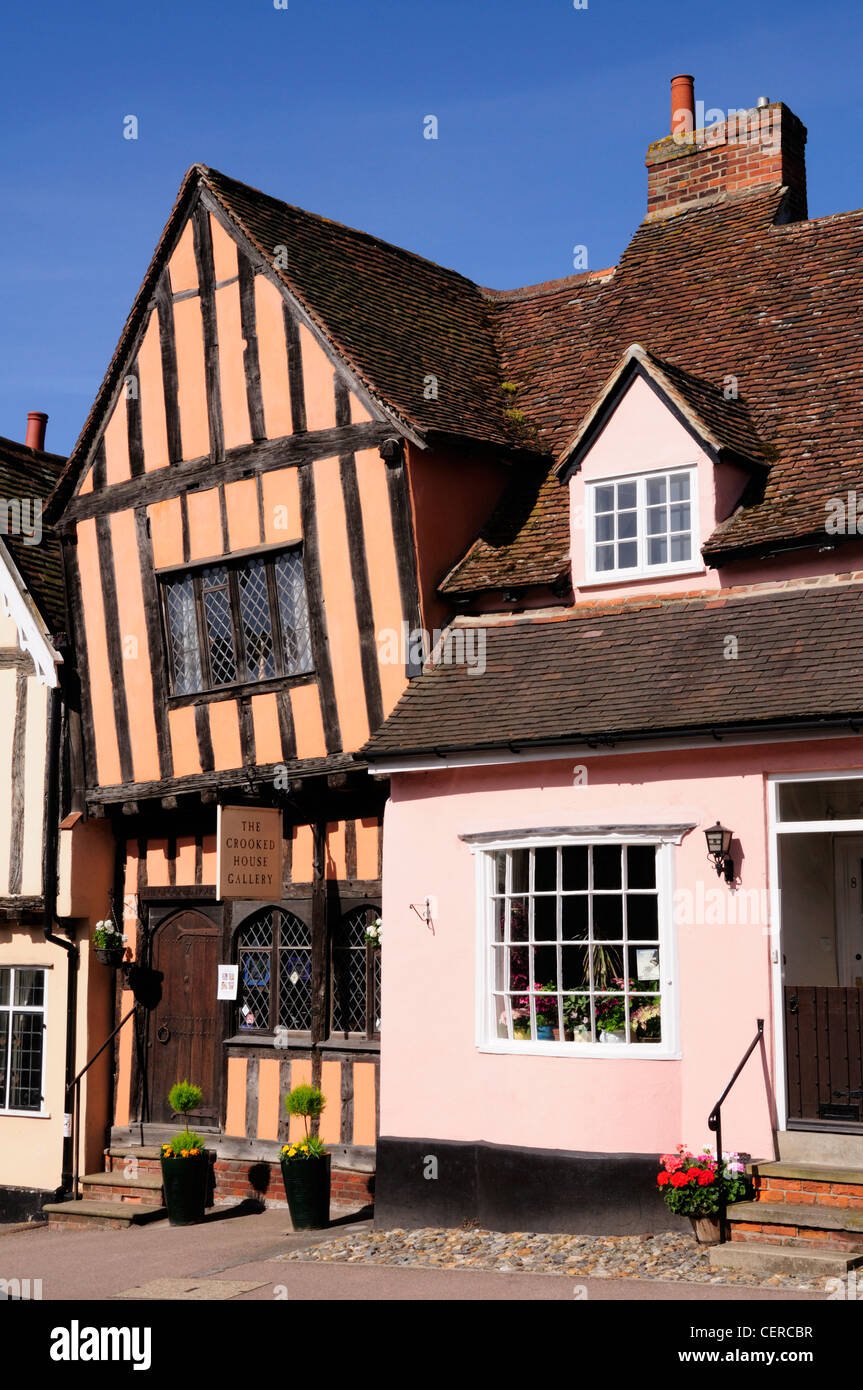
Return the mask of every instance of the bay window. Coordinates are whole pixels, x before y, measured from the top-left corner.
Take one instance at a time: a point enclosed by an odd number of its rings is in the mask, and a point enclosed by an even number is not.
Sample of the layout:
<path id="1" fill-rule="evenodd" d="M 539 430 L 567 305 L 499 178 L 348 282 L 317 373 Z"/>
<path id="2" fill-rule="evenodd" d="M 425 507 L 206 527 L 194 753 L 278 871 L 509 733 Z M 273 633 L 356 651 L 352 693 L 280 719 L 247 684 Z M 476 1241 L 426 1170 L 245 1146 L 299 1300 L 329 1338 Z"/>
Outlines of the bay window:
<path id="1" fill-rule="evenodd" d="M 669 844 L 665 840 L 629 839 L 611 832 L 606 840 L 573 836 L 553 842 L 537 837 L 526 842 L 477 847 L 482 907 L 480 1046 L 491 1050 L 548 1051 L 605 1056 L 670 1056 L 675 1049 L 676 1029 L 672 996 L 674 942 L 671 937 Z"/>

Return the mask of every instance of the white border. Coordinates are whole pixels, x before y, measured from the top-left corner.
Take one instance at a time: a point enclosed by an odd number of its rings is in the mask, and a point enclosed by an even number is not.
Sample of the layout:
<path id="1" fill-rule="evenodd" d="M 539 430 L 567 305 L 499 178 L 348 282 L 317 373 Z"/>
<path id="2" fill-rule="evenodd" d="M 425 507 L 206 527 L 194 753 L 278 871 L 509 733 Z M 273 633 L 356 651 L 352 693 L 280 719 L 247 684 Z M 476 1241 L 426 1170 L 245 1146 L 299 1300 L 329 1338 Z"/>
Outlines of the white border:
<path id="1" fill-rule="evenodd" d="M 598 829 L 589 834 L 562 832 L 554 835 L 530 834 L 519 840 L 505 839 L 468 845 L 476 860 L 476 931 L 475 1046 L 480 1053 L 542 1057 L 564 1057 L 623 1061 L 627 1059 L 665 1061 L 681 1061 L 677 934 L 673 916 L 674 882 L 672 849 L 682 838 L 679 826 L 643 835 L 635 833 L 621 834 L 614 825 L 609 825 L 606 832 Z M 602 1044 L 554 1043 L 493 1038 L 492 991 L 489 973 L 491 917 L 489 905 L 491 901 L 493 867 L 491 855 L 495 850 L 576 845 L 595 845 L 599 843 L 646 844 L 657 847 L 657 882 L 659 906 L 659 945 L 671 978 L 663 981 L 661 996 L 664 1041 L 658 1046 L 646 1043 L 627 1043 L 617 1048 Z"/>

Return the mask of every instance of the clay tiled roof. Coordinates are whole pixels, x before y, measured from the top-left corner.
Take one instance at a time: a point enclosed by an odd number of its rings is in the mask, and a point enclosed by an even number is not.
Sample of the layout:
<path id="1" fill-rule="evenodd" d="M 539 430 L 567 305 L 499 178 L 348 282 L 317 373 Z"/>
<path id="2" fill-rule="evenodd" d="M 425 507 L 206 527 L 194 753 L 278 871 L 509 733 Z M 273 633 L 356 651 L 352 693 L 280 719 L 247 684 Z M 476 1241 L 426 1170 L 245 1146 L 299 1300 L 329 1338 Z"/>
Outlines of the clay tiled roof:
<path id="1" fill-rule="evenodd" d="M 775 225 L 783 200 L 782 189 L 772 188 L 730 198 L 711 207 L 640 226 L 614 274 L 574 287 L 570 280 L 537 293 L 496 297 L 496 327 L 505 377 L 520 384 L 516 402 L 536 428 L 539 445 L 558 457 L 629 344 L 640 342 L 668 368 L 676 367 L 718 389 L 732 375 L 753 429 L 773 459 L 762 501 L 737 512 L 717 529 L 705 552 L 710 555 L 809 537 L 824 529 L 826 497 L 844 493 L 859 478 L 863 454 L 863 338 L 859 330 L 863 275 L 863 212 L 854 212 L 812 221 Z M 554 579 L 566 567 L 569 538 L 565 496 L 555 476 L 547 473 L 516 536 L 507 536 L 508 499 L 504 499 L 482 537 L 445 581 L 449 592 Z M 521 482 L 513 489 L 514 512 L 527 511 Z"/>
<path id="2" fill-rule="evenodd" d="M 471 673 L 467 663 L 429 666 L 408 688 L 392 713 L 361 754 L 377 760 L 394 755 L 583 742 L 613 743 L 619 739 L 676 731 L 680 734 L 743 726 L 759 729 L 771 723 L 855 719 L 863 715 L 863 692 L 858 663 L 847 657 L 863 643 L 863 576 L 855 575 L 847 582 L 756 593 L 718 592 L 667 599 L 581 605 L 565 613 L 484 621 L 486 671 Z M 727 659 L 729 635 L 737 639 L 737 659 Z"/>
<path id="3" fill-rule="evenodd" d="M 47 627 L 53 634 L 66 629 L 62 563 L 58 539 L 42 520 L 42 538 L 39 544 L 27 544 L 21 534 L 4 534 L 0 525 L 0 535 Z M 38 500 L 43 507 L 54 487 L 67 460 L 59 456 L 34 450 L 14 441 L 0 437 L 0 497 L 7 501 L 30 499 L 31 527 L 35 517 L 33 503 Z"/>

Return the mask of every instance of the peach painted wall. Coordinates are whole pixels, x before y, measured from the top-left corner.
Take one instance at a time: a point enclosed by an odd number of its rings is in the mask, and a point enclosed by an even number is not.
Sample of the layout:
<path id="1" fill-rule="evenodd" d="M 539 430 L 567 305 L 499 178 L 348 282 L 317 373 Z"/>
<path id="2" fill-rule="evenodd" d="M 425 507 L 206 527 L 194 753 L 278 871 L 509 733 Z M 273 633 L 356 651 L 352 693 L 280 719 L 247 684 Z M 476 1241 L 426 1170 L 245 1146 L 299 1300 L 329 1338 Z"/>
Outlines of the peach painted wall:
<path id="1" fill-rule="evenodd" d="M 423 625 L 428 629 L 444 625 L 450 614 L 450 606 L 437 596 L 437 587 L 451 568 L 465 553 L 476 537 L 511 478 L 511 470 L 502 463 L 417 448 L 407 444 L 407 472 L 417 550 L 418 577 Z"/>
<path id="2" fill-rule="evenodd" d="M 773 1055 L 770 941 L 763 920 L 717 926 L 699 902 L 720 883 L 706 857 L 703 830 L 717 819 L 734 828 L 742 890 L 767 889 L 766 773 L 863 767 L 863 749 L 851 740 L 820 743 L 578 759 L 587 767 L 587 785 L 574 787 L 570 760 L 393 776 L 385 820 L 383 913 L 389 941 L 384 961 L 382 1011 L 386 1038 L 381 1073 L 381 1134 L 388 1136 L 424 1137 L 601 1152 L 655 1152 L 707 1140 L 706 1117 L 763 1016 L 768 1054 Z M 458 835 L 482 831 L 623 824 L 695 824 L 672 853 L 674 890 L 690 890 L 691 911 L 675 899 L 682 1060 L 559 1057 L 484 1053 L 477 1049 L 475 1030 L 477 929 L 474 857 Z M 763 1157 L 771 1153 L 771 1108 L 760 1066 L 747 1067 L 723 1113 L 726 1145 Z M 432 933 L 409 908 L 427 894 L 438 898 L 438 914 Z M 417 1027 L 418 1009 L 429 1027 Z"/>

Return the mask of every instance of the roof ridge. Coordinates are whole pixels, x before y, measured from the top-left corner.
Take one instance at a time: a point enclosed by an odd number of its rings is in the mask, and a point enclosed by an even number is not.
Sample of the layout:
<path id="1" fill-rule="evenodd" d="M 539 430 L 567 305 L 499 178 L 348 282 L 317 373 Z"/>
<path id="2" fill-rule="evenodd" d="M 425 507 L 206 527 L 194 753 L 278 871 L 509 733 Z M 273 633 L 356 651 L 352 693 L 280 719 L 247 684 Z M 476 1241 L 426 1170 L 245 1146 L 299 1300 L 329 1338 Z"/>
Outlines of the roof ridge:
<path id="1" fill-rule="evenodd" d="M 271 203 L 287 209 L 291 212 L 341 230 L 391 252 L 395 252 L 412 261 L 417 262 L 454 277 L 481 294 L 481 288 L 477 283 L 453 268 L 442 264 L 377 235 L 286 201 L 209 166 L 195 165 L 201 171 L 209 185 L 209 175 L 236 185 Z M 211 188 L 211 192 L 216 193 L 216 189 Z"/>

